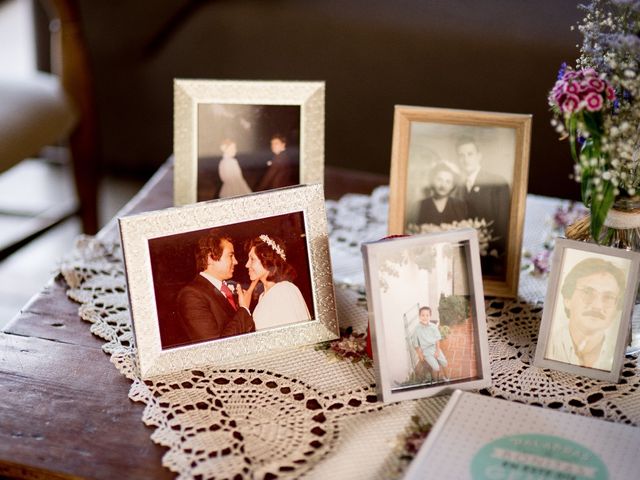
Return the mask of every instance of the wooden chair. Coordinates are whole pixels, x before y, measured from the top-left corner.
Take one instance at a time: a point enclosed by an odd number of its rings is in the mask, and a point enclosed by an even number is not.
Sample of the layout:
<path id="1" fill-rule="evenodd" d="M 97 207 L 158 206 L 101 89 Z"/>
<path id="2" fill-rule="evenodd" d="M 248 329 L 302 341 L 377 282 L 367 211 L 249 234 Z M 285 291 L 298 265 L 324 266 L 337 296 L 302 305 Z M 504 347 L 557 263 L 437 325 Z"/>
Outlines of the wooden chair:
<path id="1" fill-rule="evenodd" d="M 27 157 L 37 156 L 43 147 L 61 142 L 67 142 L 74 178 L 74 183 L 79 203 L 78 208 L 84 232 L 91 234 L 98 230 L 97 197 L 99 180 L 96 147 L 96 116 L 92 81 L 87 52 L 80 27 L 78 12 L 75 0 L 40 0 L 48 15 L 51 39 L 51 73 L 39 72 L 28 78 L 0 78 L 0 172 L 7 170 Z"/>

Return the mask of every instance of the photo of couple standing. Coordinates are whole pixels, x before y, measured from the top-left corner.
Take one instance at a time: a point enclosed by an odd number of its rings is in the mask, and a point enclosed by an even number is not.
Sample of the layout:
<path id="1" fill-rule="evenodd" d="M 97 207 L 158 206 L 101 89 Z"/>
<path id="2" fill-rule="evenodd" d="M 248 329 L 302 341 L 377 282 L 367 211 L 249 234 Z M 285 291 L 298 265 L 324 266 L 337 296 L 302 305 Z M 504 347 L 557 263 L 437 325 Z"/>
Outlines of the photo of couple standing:
<path id="1" fill-rule="evenodd" d="M 314 319 L 309 267 L 306 247 L 303 216 L 301 212 L 272 217 L 201 231 L 149 240 L 162 346 L 167 348 L 234 336 Z"/>
<path id="2" fill-rule="evenodd" d="M 300 107 L 296 105 L 245 105 L 223 104 L 199 104 L 198 109 L 198 125 L 197 200 L 202 201 L 219 198 L 224 198 L 300 184 Z"/>
<path id="3" fill-rule="evenodd" d="M 466 226 L 478 229 L 480 234 L 481 259 L 483 276 L 501 278 L 505 275 L 511 201 L 511 181 L 515 158 L 515 136 L 512 129 L 493 127 L 470 127 L 424 124 L 417 123 L 412 126 L 409 156 L 406 224 L 410 233 L 437 231 L 433 227 L 444 229 Z"/>

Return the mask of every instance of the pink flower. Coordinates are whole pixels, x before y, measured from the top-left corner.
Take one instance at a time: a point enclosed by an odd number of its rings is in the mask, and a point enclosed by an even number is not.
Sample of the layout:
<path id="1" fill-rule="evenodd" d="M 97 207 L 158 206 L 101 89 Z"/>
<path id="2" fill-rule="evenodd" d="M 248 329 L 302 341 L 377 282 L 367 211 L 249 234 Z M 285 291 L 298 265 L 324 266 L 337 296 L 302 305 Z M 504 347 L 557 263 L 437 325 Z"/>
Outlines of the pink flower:
<path id="1" fill-rule="evenodd" d="M 554 103 L 558 106 L 561 106 L 565 99 L 567 95 L 563 92 L 560 92 L 551 99 L 553 103 Z"/>
<path id="2" fill-rule="evenodd" d="M 550 105 L 554 106 L 561 110 L 564 114 L 572 114 L 585 109 L 592 112 L 603 110 L 605 100 L 611 101 L 615 99 L 615 92 L 609 83 L 605 80 L 600 78 L 596 70 L 592 68 L 582 70 L 577 71 L 571 70 L 566 70 L 560 79 L 556 81 L 553 88 L 550 92 L 548 98 Z"/>
<path id="3" fill-rule="evenodd" d="M 588 85 L 597 92 L 602 92 L 605 88 L 605 82 L 602 80 L 598 78 L 592 78 L 588 80 Z"/>
<path id="4" fill-rule="evenodd" d="M 592 91 L 592 92 L 588 93 L 584 100 L 586 104 L 587 110 L 594 112 L 601 110 L 603 103 L 603 99 L 601 95 L 597 93 Z"/>
<path id="5" fill-rule="evenodd" d="M 577 95 L 580 91 L 579 84 L 576 82 L 571 82 L 566 85 L 565 91 L 570 94 L 575 94 Z"/>
<path id="6" fill-rule="evenodd" d="M 593 89 L 589 84 L 589 82 L 587 81 L 581 81 L 578 85 L 578 89 L 580 93 L 583 93 L 587 91 L 592 91 Z"/>
<path id="7" fill-rule="evenodd" d="M 568 94 L 561 105 L 562 111 L 565 113 L 572 113 L 579 110 L 580 104 L 580 100 L 578 96 L 572 94 Z"/>
<path id="8" fill-rule="evenodd" d="M 606 96 L 607 100 L 612 101 L 616 98 L 615 91 L 610 85 L 607 85 L 606 88 Z"/>

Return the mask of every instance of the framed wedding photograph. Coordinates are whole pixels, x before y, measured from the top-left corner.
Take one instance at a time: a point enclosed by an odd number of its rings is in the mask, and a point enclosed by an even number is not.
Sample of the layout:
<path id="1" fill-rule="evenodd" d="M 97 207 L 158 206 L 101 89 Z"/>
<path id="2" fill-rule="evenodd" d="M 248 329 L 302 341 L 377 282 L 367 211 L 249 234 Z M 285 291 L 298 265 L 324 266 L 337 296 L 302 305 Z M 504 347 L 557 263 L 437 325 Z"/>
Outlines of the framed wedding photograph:
<path id="1" fill-rule="evenodd" d="M 327 341 L 339 337 L 334 296 L 322 184 L 277 189 L 242 197 L 216 200 L 124 217 L 119 219 L 131 313 L 142 378 L 194 367 L 210 365 L 217 366 L 246 357 L 281 349 Z"/>
<path id="2" fill-rule="evenodd" d="M 613 383 L 618 382 L 630 332 L 630 322 L 638 288 L 638 276 L 640 261 L 640 254 L 636 252 L 584 242 L 557 238 L 554 249 L 550 275 L 534 362 L 535 366 L 584 376 Z"/>
<path id="3" fill-rule="evenodd" d="M 322 183 L 324 171 L 324 126 L 325 82 L 278 81 L 201 80 L 175 79 L 174 84 L 174 204 L 178 206 L 214 199 L 245 195 L 255 192 L 301 184 Z"/>
<path id="4" fill-rule="evenodd" d="M 526 196 L 532 119 L 531 115 L 460 110 L 397 105 L 395 108 L 390 183 L 389 212 L 389 235 L 427 233 L 470 227 L 478 230 L 482 272 L 485 294 L 506 297 L 517 297 Z"/>
<path id="5" fill-rule="evenodd" d="M 399 237 L 373 242 L 363 243 L 362 248 L 374 364 L 379 394 L 385 403 L 431 396 L 457 389 L 476 389 L 491 386 L 489 355 L 477 233 L 473 228 L 454 231 Z"/>

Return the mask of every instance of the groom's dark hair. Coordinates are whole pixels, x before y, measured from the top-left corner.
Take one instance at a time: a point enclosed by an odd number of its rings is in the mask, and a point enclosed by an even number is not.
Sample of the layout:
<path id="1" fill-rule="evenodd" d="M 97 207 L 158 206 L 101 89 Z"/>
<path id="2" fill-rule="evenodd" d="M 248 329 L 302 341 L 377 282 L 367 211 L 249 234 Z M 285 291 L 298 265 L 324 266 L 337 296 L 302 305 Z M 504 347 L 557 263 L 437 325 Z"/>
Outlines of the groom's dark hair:
<path id="1" fill-rule="evenodd" d="M 222 241 L 225 240 L 233 244 L 231 237 L 215 234 L 209 234 L 198 239 L 198 242 L 195 253 L 195 258 L 197 271 L 201 272 L 207 269 L 209 256 L 215 261 L 220 259 L 223 251 Z"/>

